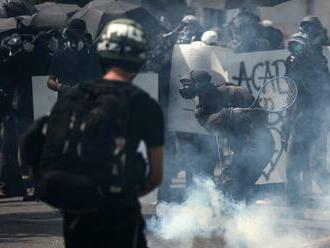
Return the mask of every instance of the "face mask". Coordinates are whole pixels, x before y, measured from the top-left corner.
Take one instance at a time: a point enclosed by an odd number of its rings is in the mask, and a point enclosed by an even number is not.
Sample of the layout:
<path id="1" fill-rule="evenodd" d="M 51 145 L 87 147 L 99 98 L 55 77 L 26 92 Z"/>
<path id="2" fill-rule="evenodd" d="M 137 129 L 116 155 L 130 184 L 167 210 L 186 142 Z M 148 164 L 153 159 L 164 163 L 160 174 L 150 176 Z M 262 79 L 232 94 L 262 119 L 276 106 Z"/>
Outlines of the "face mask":
<path id="1" fill-rule="evenodd" d="M 293 41 L 289 43 L 289 47 L 288 48 L 290 52 L 294 55 L 298 56 L 304 54 L 304 53 L 306 49 L 306 45 L 304 45 L 298 42 Z"/>
<path id="2" fill-rule="evenodd" d="M 187 99 L 192 99 L 196 97 L 197 93 L 196 88 L 191 84 L 186 84 L 182 86 L 179 90 L 180 95 L 184 98 Z"/>
<path id="3" fill-rule="evenodd" d="M 85 44 L 83 41 L 75 42 L 73 42 L 69 40 L 68 42 L 67 40 L 67 47 L 73 50 L 80 51 L 84 48 Z"/>

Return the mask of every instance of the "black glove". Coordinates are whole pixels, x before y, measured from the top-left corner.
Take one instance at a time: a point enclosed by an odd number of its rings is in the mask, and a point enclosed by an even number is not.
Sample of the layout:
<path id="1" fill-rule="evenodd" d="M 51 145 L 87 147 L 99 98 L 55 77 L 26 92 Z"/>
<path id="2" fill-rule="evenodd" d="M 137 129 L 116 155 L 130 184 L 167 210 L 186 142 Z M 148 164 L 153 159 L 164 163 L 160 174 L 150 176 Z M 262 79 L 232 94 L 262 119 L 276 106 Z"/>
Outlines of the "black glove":
<path id="1" fill-rule="evenodd" d="M 229 116 L 230 120 L 236 123 L 245 121 L 244 122 L 252 120 L 251 119 L 251 112 L 253 111 L 252 109 L 244 108 L 230 108 L 231 110 Z"/>
<path id="2" fill-rule="evenodd" d="M 232 111 L 232 108 L 224 108 L 218 112 L 210 115 L 207 115 L 207 119 L 205 124 L 207 125 L 208 129 L 212 130 L 213 129 L 218 130 L 218 128 L 222 128 L 228 126 L 230 120 L 230 116 Z"/>
<path id="3" fill-rule="evenodd" d="M 63 94 L 67 89 L 71 88 L 69 85 L 61 83 L 63 84 L 60 85 L 59 92 L 61 94 Z"/>

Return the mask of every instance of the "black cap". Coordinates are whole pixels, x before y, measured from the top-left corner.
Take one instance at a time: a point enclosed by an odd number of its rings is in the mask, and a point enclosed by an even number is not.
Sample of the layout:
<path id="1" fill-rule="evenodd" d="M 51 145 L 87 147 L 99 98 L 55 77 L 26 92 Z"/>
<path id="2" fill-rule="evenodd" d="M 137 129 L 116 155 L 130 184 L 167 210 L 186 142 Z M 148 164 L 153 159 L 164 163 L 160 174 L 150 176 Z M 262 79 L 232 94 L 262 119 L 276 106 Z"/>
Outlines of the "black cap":
<path id="1" fill-rule="evenodd" d="M 200 70 L 193 70 L 181 77 L 180 81 L 188 80 L 193 82 L 194 84 L 198 83 L 202 84 L 205 83 L 209 83 L 211 80 L 212 79 L 210 74 L 206 71 Z"/>
<path id="2" fill-rule="evenodd" d="M 73 19 L 68 23 L 67 27 L 69 30 L 73 30 L 81 32 L 86 32 L 87 29 L 85 21 L 84 21 L 81 19 Z"/>
<path id="3" fill-rule="evenodd" d="M 304 17 L 300 24 L 301 29 L 306 32 L 311 33 L 316 33 L 324 29 L 322 24 L 318 17 L 314 16 L 307 16 L 305 17 Z M 307 28 L 308 27 L 310 28 Z"/>

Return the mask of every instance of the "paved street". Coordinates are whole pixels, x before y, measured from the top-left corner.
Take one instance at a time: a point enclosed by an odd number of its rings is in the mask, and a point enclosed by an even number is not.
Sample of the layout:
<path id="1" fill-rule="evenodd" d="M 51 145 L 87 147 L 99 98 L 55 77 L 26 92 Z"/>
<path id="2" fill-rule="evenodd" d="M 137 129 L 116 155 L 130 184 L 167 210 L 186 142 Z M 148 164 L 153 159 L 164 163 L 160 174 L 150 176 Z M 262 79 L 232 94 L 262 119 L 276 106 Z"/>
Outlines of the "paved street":
<path id="1" fill-rule="evenodd" d="M 4 199 L 0 201 L 0 248 L 59 248 L 63 248 L 63 243 L 61 235 L 61 218 L 59 214 L 55 212 L 50 208 L 39 202 L 22 202 L 20 198 L 12 198 L 10 199 Z M 286 219 L 281 220 L 284 228 L 292 227 L 306 232 L 306 237 L 309 237 L 310 242 L 303 244 L 298 244 L 294 248 L 300 247 L 317 248 L 323 248 L 330 247 L 330 219 L 328 219 L 320 213 L 313 210 L 306 210 L 300 218 Z M 221 239 L 216 237 L 206 240 L 200 239 L 193 242 L 190 247 L 197 248 L 219 248 L 223 247 Z M 178 244 L 178 242 L 173 242 L 165 241 L 149 235 L 149 243 L 151 248 L 186 248 L 186 246 Z M 285 212 L 285 207 L 282 211 Z"/>

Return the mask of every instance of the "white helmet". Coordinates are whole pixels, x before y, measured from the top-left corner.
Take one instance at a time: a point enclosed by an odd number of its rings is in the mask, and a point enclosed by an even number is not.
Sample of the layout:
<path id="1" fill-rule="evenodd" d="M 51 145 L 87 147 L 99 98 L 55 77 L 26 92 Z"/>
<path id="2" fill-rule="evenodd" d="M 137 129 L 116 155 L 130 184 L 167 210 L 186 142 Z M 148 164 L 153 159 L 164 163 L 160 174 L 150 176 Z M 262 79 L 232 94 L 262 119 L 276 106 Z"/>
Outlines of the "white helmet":
<path id="1" fill-rule="evenodd" d="M 181 21 L 183 24 L 188 25 L 186 24 L 191 25 L 198 25 L 198 18 L 197 20 L 196 16 L 192 15 L 187 15 L 186 17 L 185 15 Z"/>
<path id="2" fill-rule="evenodd" d="M 273 26 L 273 22 L 270 20 L 266 19 L 262 21 L 262 25 L 265 27 L 272 27 Z"/>
<path id="3" fill-rule="evenodd" d="M 210 30 L 205 32 L 204 32 L 201 38 L 201 41 L 205 43 L 207 45 L 218 45 L 218 43 L 219 41 L 217 32 Z"/>

